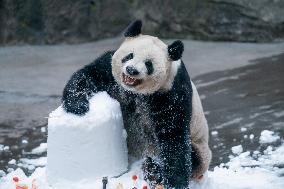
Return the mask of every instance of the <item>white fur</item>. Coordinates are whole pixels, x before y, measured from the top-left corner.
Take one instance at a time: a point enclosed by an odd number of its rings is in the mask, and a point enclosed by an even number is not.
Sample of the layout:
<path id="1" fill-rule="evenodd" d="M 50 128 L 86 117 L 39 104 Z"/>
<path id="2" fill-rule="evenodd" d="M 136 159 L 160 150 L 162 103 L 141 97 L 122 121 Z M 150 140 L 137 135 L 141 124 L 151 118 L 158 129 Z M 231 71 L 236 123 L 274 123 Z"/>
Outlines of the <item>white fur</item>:
<path id="1" fill-rule="evenodd" d="M 201 164 L 193 173 L 193 177 L 197 177 L 203 174 L 208 170 L 211 159 L 211 151 L 208 145 L 209 136 L 208 127 L 207 121 L 204 114 L 202 104 L 197 90 L 193 82 L 191 82 L 192 86 L 193 93 L 192 96 L 192 116 L 191 120 L 190 125 L 192 144 L 199 156 L 201 163 Z"/>
<path id="2" fill-rule="evenodd" d="M 176 61 L 173 61 L 171 64 L 170 74 L 164 86 L 163 85 L 163 89 L 168 90 L 170 90 L 171 89 L 176 75 L 179 68 L 181 64 L 181 60 L 180 59 Z"/>

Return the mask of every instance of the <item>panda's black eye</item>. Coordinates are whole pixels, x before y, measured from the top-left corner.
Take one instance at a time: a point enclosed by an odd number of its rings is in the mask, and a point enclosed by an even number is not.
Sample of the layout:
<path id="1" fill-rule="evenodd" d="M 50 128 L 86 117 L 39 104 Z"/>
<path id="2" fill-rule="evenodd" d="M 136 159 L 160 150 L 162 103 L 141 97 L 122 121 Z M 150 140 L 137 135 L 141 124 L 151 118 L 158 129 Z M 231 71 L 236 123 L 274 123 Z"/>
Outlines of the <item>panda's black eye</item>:
<path id="1" fill-rule="evenodd" d="M 152 74 L 154 70 L 152 61 L 150 60 L 146 60 L 145 63 L 145 65 L 147 69 L 147 74 L 150 75 Z"/>
<path id="2" fill-rule="evenodd" d="M 122 59 L 122 63 L 124 63 L 132 59 L 133 59 L 134 56 L 133 53 L 130 53 Z"/>

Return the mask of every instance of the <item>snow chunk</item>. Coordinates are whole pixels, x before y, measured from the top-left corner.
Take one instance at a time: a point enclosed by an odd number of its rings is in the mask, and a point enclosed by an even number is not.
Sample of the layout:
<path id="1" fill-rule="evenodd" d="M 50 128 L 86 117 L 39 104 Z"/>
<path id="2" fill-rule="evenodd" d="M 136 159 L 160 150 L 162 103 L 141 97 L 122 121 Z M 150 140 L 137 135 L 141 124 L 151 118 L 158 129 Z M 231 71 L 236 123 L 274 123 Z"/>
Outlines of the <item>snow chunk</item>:
<path id="1" fill-rule="evenodd" d="M 16 165 L 16 161 L 17 160 L 13 159 L 9 161 L 8 164 L 14 165 L 15 163 Z"/>
<path id="2" fill-rule="evenodd" d="M 247 130 L 247 128 L 243 127 L 241 127 L 241 132 L 246 132 Z"/>
<path id="3" fill-rule="evenodd" d="M 39 146 L 35 148 L 30 152 L 33 154 L 39 154 L 43 153 L 47 151 L 47 143 L 41 143 L 40 146 Z"/>
<path id="4" fill-rule="evenodd" d="M 281 138 L 272 131 L 267 130 L 263 130 L 261 133 L 261 135 L 259 139 L 259 142 L 263 144 L 266 143 L 272 143 L 280 139 Z"/>
<path id="5" fill-rule="evenodd" d="M 4 145 L 0 144 L 0 151 L 3 151 L 4 149 Z"/>
<path id="6" fill-rule="evenodd" d="M 66 113 L 62 106 L 58 108 L 50 114 L 48 122 L 48 141 L 47 158 L 48 162 L 47 169 L 47 177 L 50 184 L 55 185 L 66 182 L 80 182 L 85 179 L 92 180 L 106 176 L 116 176 L 126 171 L 128 166 L 128 158 L 126 140 L 126 135 L 123 126 L 123 122 L 120 104 L 109 96 L 106 92 L 101 92 L 94 95 L 89 101 L 90 102 L 89 111 L 83 116 L 78 116 L 70 113 Z"/>
<path id="7" fill-rule="evenodd" d="M 0 177 L 4 177 L 6 174 L 3 170 L 0 170 Z M 1 182 L 0 181 L 0 183 L 1 183 Z"/>
<path id="8" fill-rule="evenodd" d="M 218 135 L 218 131 L 213 131 L 212 130 L 211 135 L 214 136 Z"/>
<path id="9" fill-rule="evenodd" d="M 47 162 L 47 158 L 45 157 L 41 157 L 37 159 L 30 159 L 24 158 L 20 159 L 20 162 L 25 165 L 27 165 L 23 167 L 28 167 L 29 165 L 38 166 L 46 166 Z"/>
<path id="10" fill-rule="evenodd" d="M 0 145 L 0 151 L 7 151 L 11 148 L 9 146 L 5 146 L 1 144 Z"/>
<path id="11" fill-rule="evenodd" d="M 237 145 L 239 146 L 235 146 L 231 148 L 232 152 L 235 154 L 241 154 L 243 152 L 243 148 L 242 145 Z"/>
<path id="12" fill-rule="evenodd" d="M 46 132 L 46 127 L 41 127 L 41 132 L 44 133 Z"/>

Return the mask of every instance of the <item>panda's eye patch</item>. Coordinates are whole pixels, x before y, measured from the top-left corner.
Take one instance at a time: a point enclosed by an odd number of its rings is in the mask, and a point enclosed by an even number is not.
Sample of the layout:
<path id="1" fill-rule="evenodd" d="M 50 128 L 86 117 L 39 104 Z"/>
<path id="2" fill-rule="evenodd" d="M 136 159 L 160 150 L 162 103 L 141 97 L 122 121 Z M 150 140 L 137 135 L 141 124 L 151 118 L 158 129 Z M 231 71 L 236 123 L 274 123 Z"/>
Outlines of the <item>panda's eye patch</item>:
<path id="1" fill-rule="evenodd" d="M 150 75 L 152 74 L 154 70 L 152 61 L 150 60 L 146 60 L 145 63 L 145 65 L 147 69 L 147 74 Z"/>
<path id="2" fill-rule="evenodd" d="M 132 59 L 133 59 L 134 56 L 133 53 L 130 53 L 122 59 L 122 63 L 124 63 Z"/>

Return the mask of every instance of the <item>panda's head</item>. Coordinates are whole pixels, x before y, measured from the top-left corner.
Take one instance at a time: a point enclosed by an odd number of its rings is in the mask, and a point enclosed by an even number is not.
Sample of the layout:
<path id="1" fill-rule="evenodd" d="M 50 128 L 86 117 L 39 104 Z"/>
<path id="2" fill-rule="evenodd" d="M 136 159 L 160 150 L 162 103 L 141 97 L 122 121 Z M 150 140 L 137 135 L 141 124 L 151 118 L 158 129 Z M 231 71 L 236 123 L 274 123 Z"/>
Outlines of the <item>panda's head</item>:
<path id="1" fill-rule="evenodd" d="M 183 43 L 180 41 L 176 41 L 168 46 L 166 44 L 156 37 L 141 34 L 142 21 L 138 20 L 131 24 L 126 30 L 125 34 L 125 40 L 114 54 L 112 58 L 112 72 L 116 81 L 127 90 L 131 91 L 135 93 L 150 94 L 160 90 L 166 90 L 170 89 L 180 63 L 180 59 L 183 52 Z"/>

